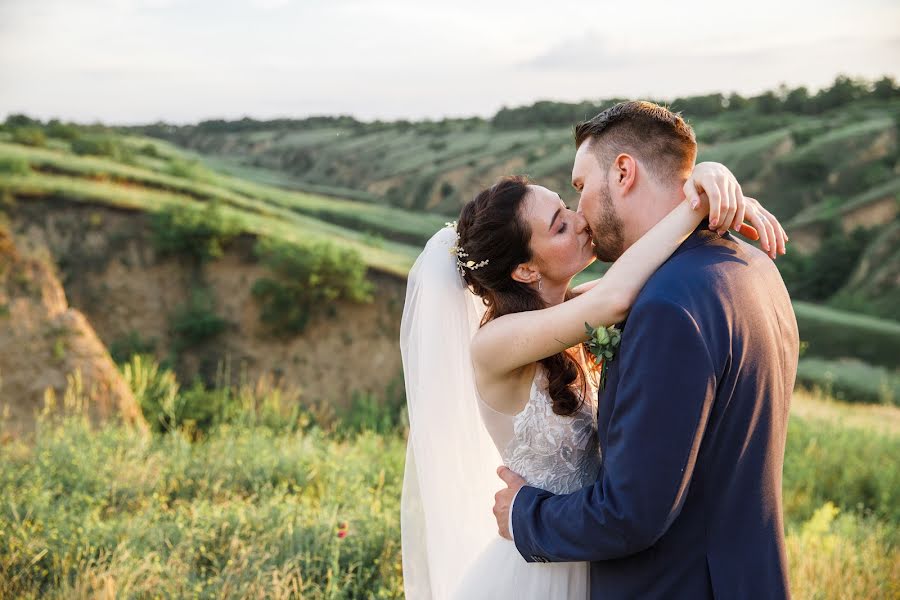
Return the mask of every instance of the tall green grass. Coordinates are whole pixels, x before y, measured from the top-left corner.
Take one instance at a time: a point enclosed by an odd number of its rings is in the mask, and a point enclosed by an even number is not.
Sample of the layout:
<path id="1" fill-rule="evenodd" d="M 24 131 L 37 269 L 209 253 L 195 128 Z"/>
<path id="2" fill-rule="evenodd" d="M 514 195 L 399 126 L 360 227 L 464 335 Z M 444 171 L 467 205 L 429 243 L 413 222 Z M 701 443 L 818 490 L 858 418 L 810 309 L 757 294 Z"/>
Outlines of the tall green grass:
<path id="1" fill-rule="evenodd" d="M 0 451 L 0 597 L 35 598 L 156 597 L 399 598 L 403 596 L 399 533 L 399 504 L 405 447 L 402 419 L 386 430 L 374 421 L 344 429 L 340 420 L 328 423 L 309 411 L 294 412 L 295 400 L 279 399 L 270 386 L 243 390 L 238 413 L 196 437 L 179 428 L 147 437 L 114 422 L 93 430 L 82 414 L 42 417 L 31 440 L 6 439 Z M 850 407 L 800 394 L 799 413 L 791 418 L 784 477 L 788 556 L 794 598 L 890 598 L 900 581 L 900 497 L 900 474 L 894 458 L 900 453 L 900 408 Z M 859 417 L 847 422 L 840 416 L 847 411 Z"/>

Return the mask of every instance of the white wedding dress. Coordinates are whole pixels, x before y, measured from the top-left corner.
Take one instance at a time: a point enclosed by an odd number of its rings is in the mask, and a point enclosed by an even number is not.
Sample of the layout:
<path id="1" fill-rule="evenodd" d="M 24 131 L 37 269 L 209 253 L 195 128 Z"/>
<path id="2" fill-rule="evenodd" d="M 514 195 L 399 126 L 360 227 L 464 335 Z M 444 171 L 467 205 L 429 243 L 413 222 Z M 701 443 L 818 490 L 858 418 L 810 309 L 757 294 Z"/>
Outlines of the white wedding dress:
<path id="1" fill-rule="evenodd" d="M 494 471 L 502 462 L 531 485 L 558 494 L 572 492 L 596 481 L 601 461 L 596 432 L 596 389 L 590 385 L 582 408 L 573 416 L 558 416 L 552 410 L 545 368 L 538 363 L 526 407 L 515 416 L 495 412 L 478 397 L 469 347 L 485 311 L 484 303 L 467 288 L 458 270 L 457 257 L 451 253 L 458 241 L 455 229 L 447 226 L 432 237 L 410 271 L 400 337 L 410 427 L 401 502 L 401 529 L 404 587 L 407 600 L 469 600 L 588 599 L 589 563 L 526 563 L 512 542 L 500 537 L 492 511 L 495 493 L 505 486 Z"/>
<path id="2" fill-rule="evenodd" d="M 525 479 L 529 485 L 558 494 L 570 493 L 596 482 L 600 466 L 600 453 L 596 431 L 596 387 L 588 386 L 588 396 L 578 412 L 571 416 L 559 416 L 552 411 L 552 402 L 547 390 L 548 383 L 546 369 L 538 362 L 527 405 L 519 414 L 512 416 L 495 411 L 479 398 L 479 408 L 485 425 L 499 451 L 504 464 Z M 526 563 L 512 541 L 499 537 L 489 543 L 462 578 L 454 597 L 460 599 L 511 600 L 584 599 L 589 597 L 589 564 L 585 562 L 555 563 Z"/>

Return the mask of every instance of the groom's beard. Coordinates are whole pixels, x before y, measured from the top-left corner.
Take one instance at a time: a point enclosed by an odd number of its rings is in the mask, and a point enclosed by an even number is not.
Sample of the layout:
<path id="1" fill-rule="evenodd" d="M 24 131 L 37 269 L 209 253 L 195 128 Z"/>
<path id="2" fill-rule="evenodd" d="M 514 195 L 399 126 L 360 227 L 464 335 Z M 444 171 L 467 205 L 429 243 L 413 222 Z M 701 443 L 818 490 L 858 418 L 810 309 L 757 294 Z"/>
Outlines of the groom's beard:
<path id="1" fill-rule="evenodd" d="M 624 240 L 623 225 L 614 208 L 608 184 L 599 191 L 600 201 L 600 214 L 597 222 L 591 225 L 593 236 L 594 247 L 593 251 L 598 260 L 605 262 L 613 262 L 619 258 L 624 251 Z"/>

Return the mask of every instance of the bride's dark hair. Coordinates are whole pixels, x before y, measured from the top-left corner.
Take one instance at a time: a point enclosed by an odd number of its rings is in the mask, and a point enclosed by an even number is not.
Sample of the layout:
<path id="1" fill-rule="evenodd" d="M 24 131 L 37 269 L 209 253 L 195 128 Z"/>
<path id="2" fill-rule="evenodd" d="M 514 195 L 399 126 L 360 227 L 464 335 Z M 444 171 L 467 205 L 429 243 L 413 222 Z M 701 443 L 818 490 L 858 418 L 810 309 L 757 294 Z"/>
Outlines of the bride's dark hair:
<path id="1" fill-rule="evenodd" d="M 546 308 L 546 304 L 537 291 L 528 284 L 514 280 L 511 276 L 517 266 L 533 259 L 530 247 L 531 229 L 521 214 L 530 181 L 525 177 L 509 176 L 502 178 L 489 188 L 482 191 L 462 208 L 458 221 L 459 245 L 467 254 L 464 260 L 472 260 L 478 263 L 487 259 L 488 263 L 476 269 L 464 268 L 464 278 L 474 293 L 481 297 L 487 308 L 481 325 L 503 315 Z M 580 364 L 566 351 L 540 360 L 547 369 L 553 412 L 560 415 L 573 415 L 580 407 L 586 393 L 585 374 Z"/>

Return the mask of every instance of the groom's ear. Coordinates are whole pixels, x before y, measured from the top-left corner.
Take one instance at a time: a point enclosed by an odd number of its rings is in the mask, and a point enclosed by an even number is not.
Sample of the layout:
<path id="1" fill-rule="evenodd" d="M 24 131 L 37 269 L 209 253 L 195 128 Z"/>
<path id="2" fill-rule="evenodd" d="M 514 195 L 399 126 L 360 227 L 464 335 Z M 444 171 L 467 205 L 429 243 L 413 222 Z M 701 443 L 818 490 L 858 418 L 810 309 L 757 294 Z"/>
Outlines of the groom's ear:
<path id="1" fill-rule="evenodd" d="M 533 283 L 538 281 L 540 277 L 540 274 L 530 262 L 528 263 L 522 263 L 517 266 L 512 273 L 511 276 L 515 281 L 528 284 Z"/>
<path id="2" fill-rule="evenodd" d="M 622 195 L 627 194 L 634 186 L 636 182 L 637 176 L 638 163 L 634 157 L 626 153 L 621 153 L 614 160 L 612 166 L 612 173 L 613 179 L 612 183 L 618 187 Z"/>

